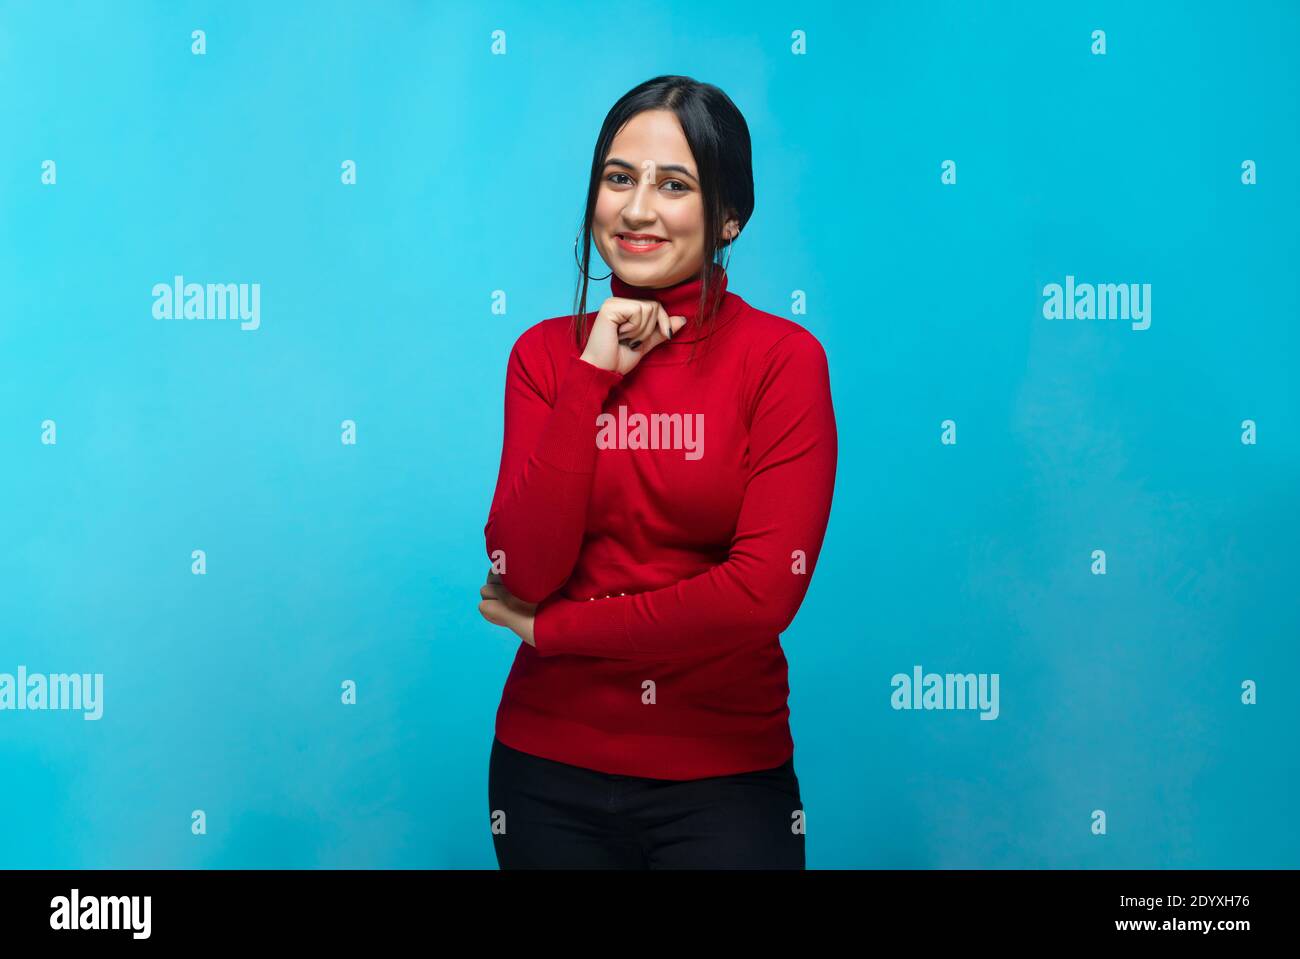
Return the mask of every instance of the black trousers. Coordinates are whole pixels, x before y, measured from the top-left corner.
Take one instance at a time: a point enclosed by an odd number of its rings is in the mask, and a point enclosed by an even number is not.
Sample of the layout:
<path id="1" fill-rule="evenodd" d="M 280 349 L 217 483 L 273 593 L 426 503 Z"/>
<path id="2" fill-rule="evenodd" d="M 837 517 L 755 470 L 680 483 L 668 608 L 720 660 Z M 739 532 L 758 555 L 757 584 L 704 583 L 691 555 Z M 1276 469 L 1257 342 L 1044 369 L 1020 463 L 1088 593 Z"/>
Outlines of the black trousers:
<path id="1" fill-rule="evenodd" d="M 803 814 L 792 758 L 774 769 L 682 781 L 615 775 L 538 757 L 513 749 L 494 737 L 490 754 L 488 793 L 495 851 L 500 868 L 684 869 L 691 868 L 805 869 Z"/>

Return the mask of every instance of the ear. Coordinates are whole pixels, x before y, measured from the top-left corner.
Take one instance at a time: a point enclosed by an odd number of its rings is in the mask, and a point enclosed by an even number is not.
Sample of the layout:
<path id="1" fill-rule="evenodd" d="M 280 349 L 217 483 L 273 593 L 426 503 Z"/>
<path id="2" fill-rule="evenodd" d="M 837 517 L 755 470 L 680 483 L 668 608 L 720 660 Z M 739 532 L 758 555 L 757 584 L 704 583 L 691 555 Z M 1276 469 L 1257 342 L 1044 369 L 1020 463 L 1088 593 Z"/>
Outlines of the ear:
<path id="1" fill-rule="evenodd" d="M 740 230 L 738 220 L 734 219 L 728 219 L 724 225 L 723 234 L 723 239 L 729 242 L 734 240 L 739 234 Z"/>

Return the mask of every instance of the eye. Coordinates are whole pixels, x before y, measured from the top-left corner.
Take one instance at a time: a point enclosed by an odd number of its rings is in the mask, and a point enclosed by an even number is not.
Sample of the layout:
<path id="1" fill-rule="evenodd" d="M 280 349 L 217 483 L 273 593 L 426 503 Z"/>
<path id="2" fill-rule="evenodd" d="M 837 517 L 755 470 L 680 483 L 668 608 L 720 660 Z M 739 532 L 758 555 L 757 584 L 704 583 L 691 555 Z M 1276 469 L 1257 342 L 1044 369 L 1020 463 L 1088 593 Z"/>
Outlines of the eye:
<path id="1" fill-rule="evenodd" d="M 628 174 L 621 172 L 615 172 L 605 177 L 605 181 L 618 185 L 635 185 L 635 181 Z M 673 185 L 677 188 L 668 190 L 668 192 L 676 192 L 680 193 L 689 192 L 689 187 L 681 181 L 676 179 L 662 181 L 661 186 Z"/>

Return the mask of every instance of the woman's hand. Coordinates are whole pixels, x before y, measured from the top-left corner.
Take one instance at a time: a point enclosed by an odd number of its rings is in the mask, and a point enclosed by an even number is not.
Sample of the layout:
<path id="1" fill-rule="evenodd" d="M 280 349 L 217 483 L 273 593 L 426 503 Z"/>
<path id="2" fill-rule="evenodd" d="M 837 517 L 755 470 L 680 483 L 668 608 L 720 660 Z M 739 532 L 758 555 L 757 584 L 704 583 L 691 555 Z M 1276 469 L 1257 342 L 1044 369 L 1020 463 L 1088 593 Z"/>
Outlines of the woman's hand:
<path id="1" fill-rule="evenodd" d="M 502 577 L 494 572 L 489 572 L 486 584 L 480 588 L 481 601 L 478 606 L 479 611 L 484 618 L 495 625 L 506 627 L 516 633 L 522 641 L 535 648 L 534 637 L 534 621 L 537 604 L 525 602 L 516 598 L 502 585 Z"/>
<path id="2" fill-rule="evenodd" d="M 656 301 L 610 297 L 605 300 L 594 319 L 591 331 L 581 359 L 600 368 L 625 374 L 631 371 L 648 352 L 680 330 L 687 322 L 684 316 L 669 316 L 662 305 Z"/>

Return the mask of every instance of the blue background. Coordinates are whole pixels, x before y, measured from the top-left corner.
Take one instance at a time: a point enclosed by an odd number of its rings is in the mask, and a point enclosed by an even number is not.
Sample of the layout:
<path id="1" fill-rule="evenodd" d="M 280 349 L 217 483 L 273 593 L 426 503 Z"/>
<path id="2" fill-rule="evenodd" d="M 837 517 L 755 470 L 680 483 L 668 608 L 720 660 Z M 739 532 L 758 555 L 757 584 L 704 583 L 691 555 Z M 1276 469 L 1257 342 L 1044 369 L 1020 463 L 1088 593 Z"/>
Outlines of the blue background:
<path id="1" fill-rule="evenodd" d="M 87 723 L 75 712 L 0 712 L 0 867 L 494 867 L 485 780 L 494 713 L 517 642 L 475 610 L 487 565 L 482 534 L 499 460 L 505 357 L 520 331 L 572 308 L 573 250 L 594 139 L 607 109 L 630 87 L 658 73 L 684 73 L 723 87 L 748 118 L 758 205 L 731 261 L 731 287 L 758 308 L 789 316 L 792 290 L 807 292 L 805 324 L 828 349 L 841 457 L 826 547 L 803 608 L 784 638 L 811 867 L 1299 867 L 1295 546 L 1300 527 L 1296 389 L 1300 10 L 1295 3 L 954 3 L 372 4 L 2 2 L 0 26 L 0 672 L 104 672 L 104 719 Z M 180 273 L 197 282 L 260 282 L 262 326 L 154 321 L 151 287 Z M 1080 282 L 1152 283 L 1152 327 L 1042 319 L 1042 288 L 1070 273 Z M 890 709 L 891 675 L 924 670 L 1000 673 L 1001 715 Z M 341 680 L 358 681 L 358 705 L 339 704 Z M 940 422 L 957 420 L 958 445 L 940 445 Z M 357 446 L 339 443 L 341 420 L 358 422 Z M 190 574 L 193 548 L 207 550 L 207 576 Z M 1258 705 L 1240 703 L 1242 680 L 1259 682 Z M 808 54 L 791 55 L 791 30 L 807 30 Z M 206 810 L 208 835 L 191 835 L 191 810 Z M 1245 418 L 1258 422 L 1258 446 L 1239 442 Z M 1107 55 L 1090 54 L 1092 29 L 1107 31 Z M 492 30 L 507 31 L 507 55 L 490 55 Z M 1258 185 L 1241 185 L 1242 160 L 1257 161 Z M 191 54 L 191 29 L 206 30 L 207 55 Z M 58 162 L 57 186 L 39 182 L 44 159 Z M 39 442 L 44 419 L 58 422 L 57 446 Z M 357 161 L 358 184 L 340 185 L 344 159 Z M 1106 810 L 1107 835 L 1091 834 L 1091 810 Z M 1107 550 L 1107 576 L 1089 572 L 1096 548 Z M 945 159 L 958 162 L 957 185 L 940 184 Z M 492 314 L 492 291 L 507 292 L 508 313 Z"/>

